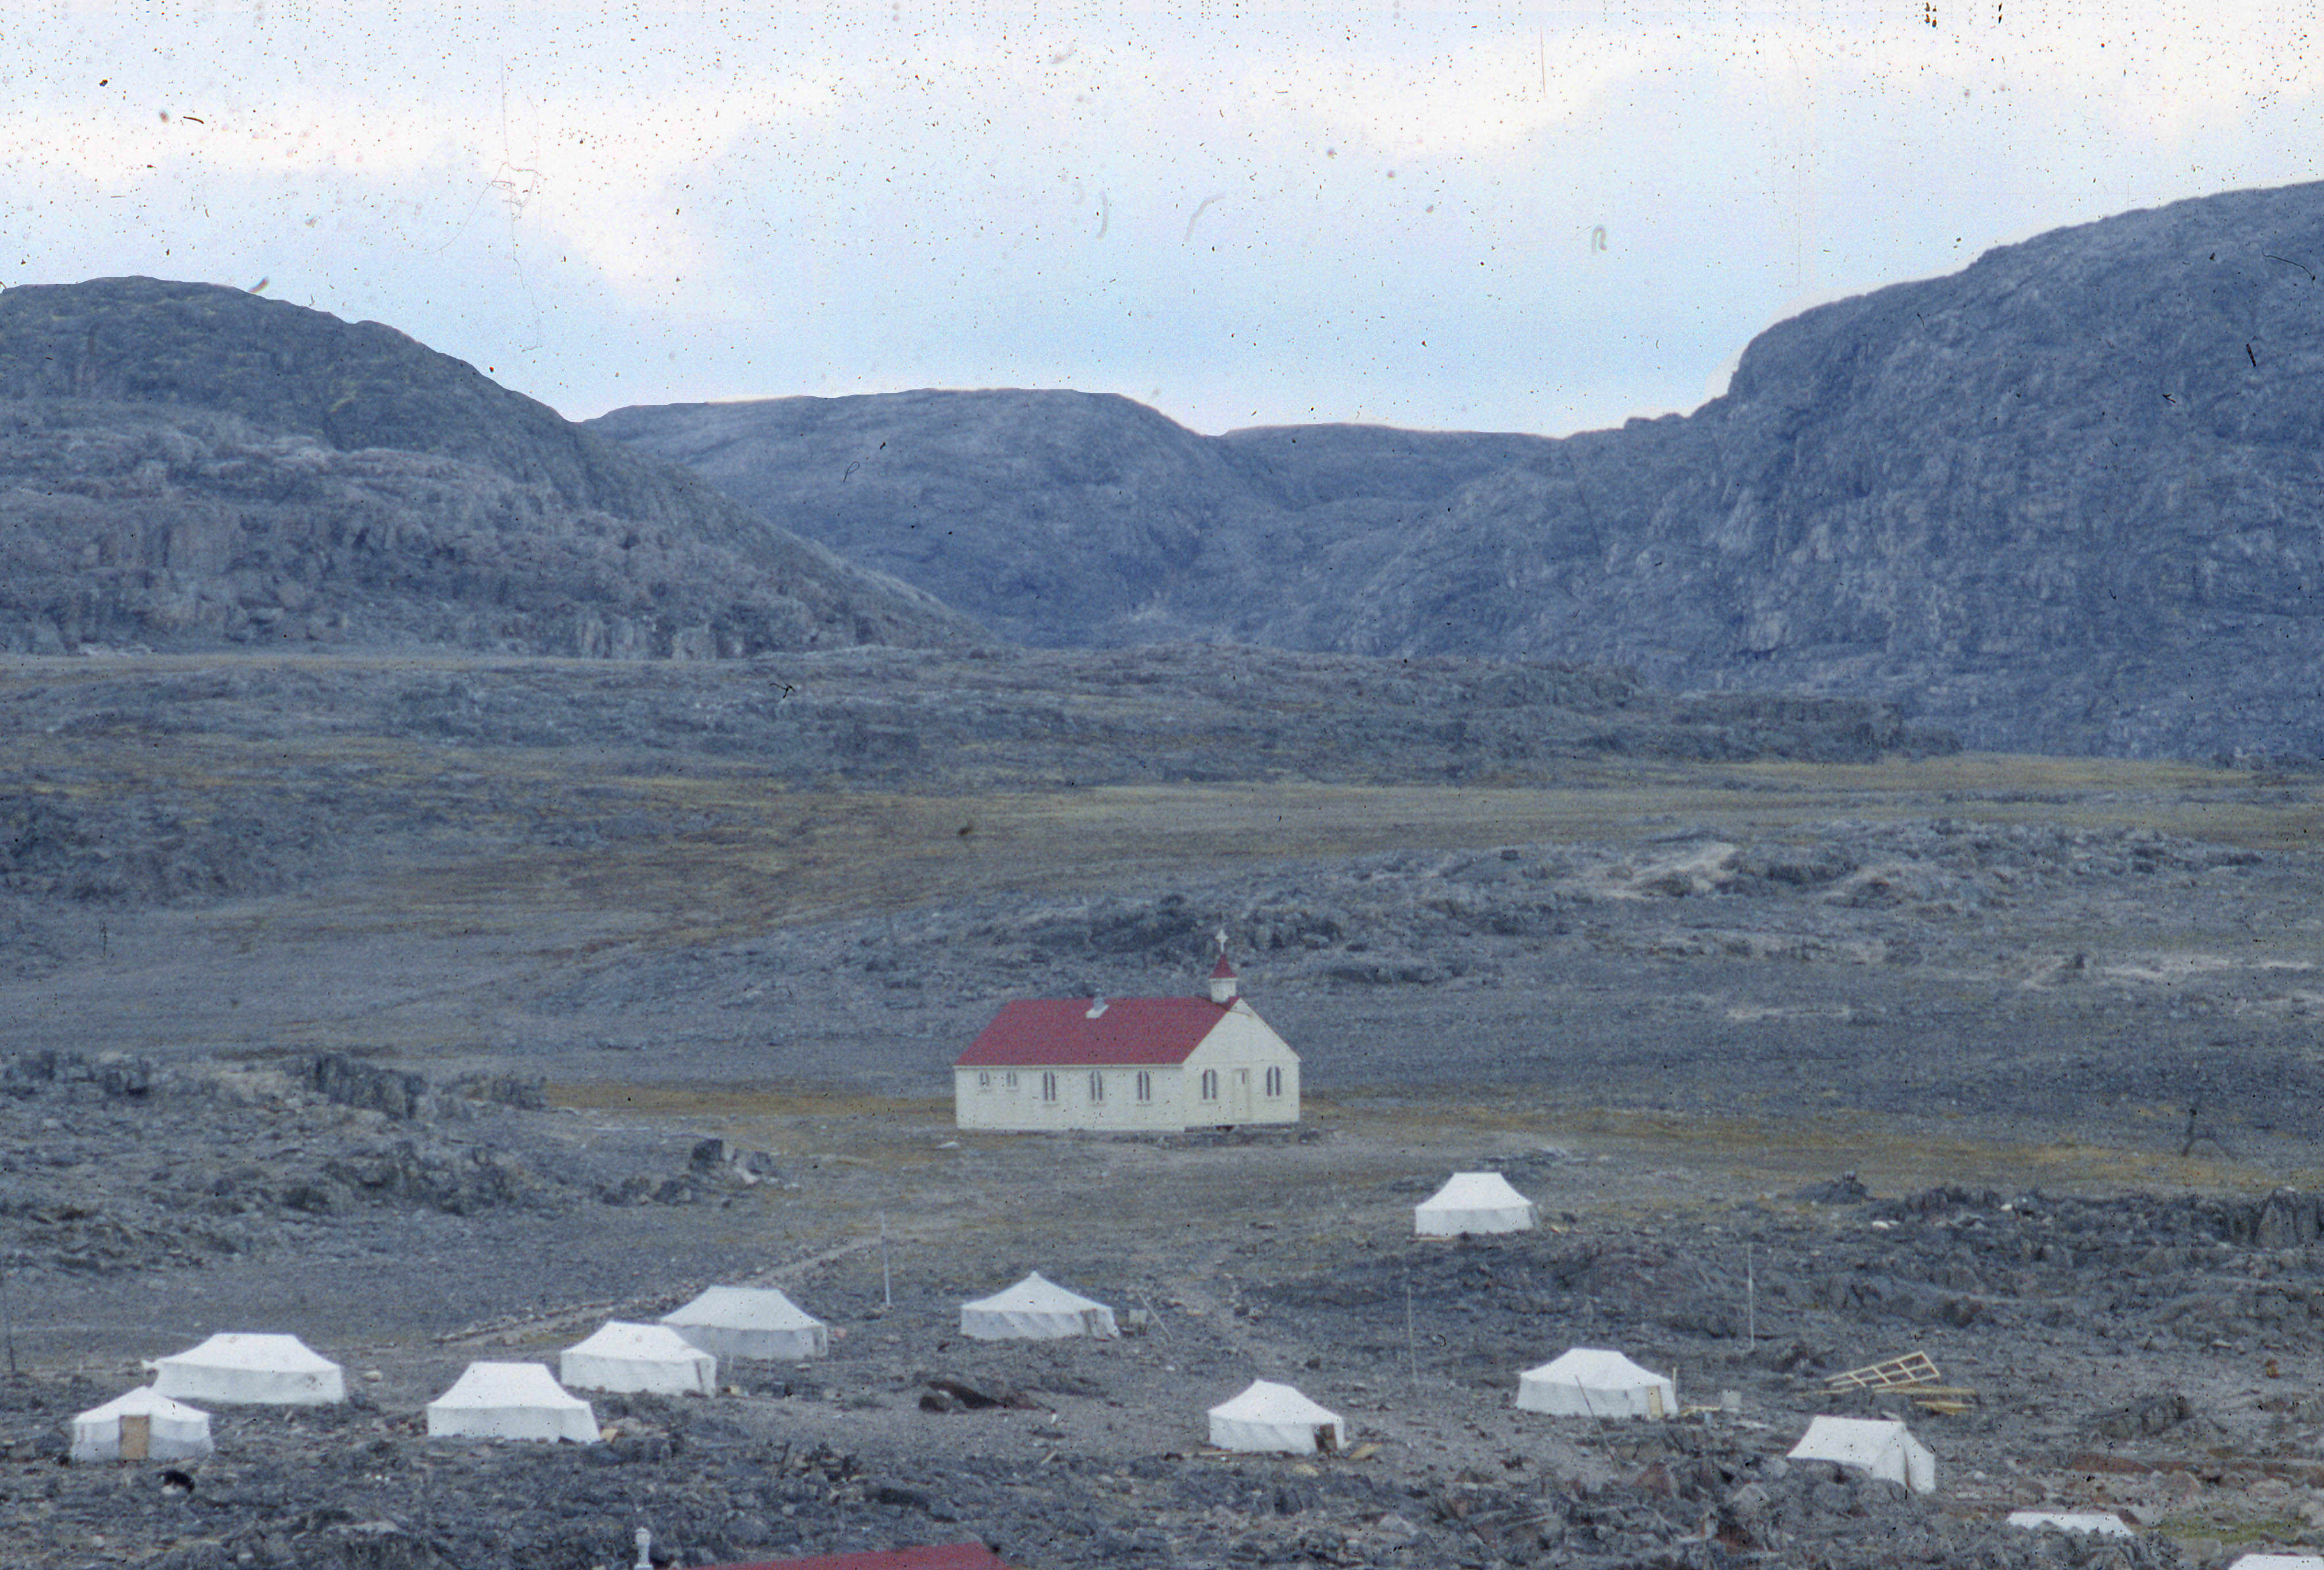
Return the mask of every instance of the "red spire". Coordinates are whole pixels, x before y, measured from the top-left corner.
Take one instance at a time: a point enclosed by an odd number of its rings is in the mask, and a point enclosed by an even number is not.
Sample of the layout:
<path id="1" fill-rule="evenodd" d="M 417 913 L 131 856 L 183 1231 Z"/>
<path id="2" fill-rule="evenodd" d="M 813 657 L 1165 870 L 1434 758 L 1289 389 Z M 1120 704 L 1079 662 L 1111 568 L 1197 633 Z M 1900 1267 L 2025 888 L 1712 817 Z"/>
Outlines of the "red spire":
<path id="1" fill-rule="evenodd" d="M 1213 980 L 1235 978 L 1237 974 L 1227 959 L 1222 951 L 1210 975 Z"/>

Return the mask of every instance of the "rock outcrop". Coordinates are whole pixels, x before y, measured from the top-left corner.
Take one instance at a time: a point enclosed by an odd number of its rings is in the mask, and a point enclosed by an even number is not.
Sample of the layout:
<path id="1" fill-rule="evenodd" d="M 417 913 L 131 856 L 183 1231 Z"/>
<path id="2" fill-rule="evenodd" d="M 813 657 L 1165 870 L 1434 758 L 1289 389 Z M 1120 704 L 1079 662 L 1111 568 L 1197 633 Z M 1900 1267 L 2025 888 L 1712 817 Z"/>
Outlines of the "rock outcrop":
<path id="1" fill-rule="evenodd" d="M 928 596 L 770 524 L 679 469 L 635 455 L 394 330 L 214 286 L 131 278 L 0 293 L 0 651 L 70 652 L 84 644 L 180 649 L 322 642 L 585 656 L 711 658 L 856 643 L 956 644 L 979 630 Z"/>
<path id="2" fill-rule="evenodd" d="M 1462 485 L 1554 448 L 1546 439 L 1415 432 L 1349 426 L 1255 429 L 1204 438 L 1126 398 L 1065 391 L 926 392 L 622 409 L 589 424 L 641 451 L 682 464 L 773 522 L 932 592 L 1011 639 L 1038 647 L 1083 647 L 1222 638 L 1316 650 L 1337 646 L 1328 629 L 1302 627 L 1305 606 L 1332 604 Z"/>
<path id="3" fill-rule="evenodd" d="M 1748 346 L 1727 393 L 1694 412 L 1556 440 L 1323 427 L 1196 436 L 1127 401 L 1062 393 L 975 392 L 620 411 L 596 423 L 611 436 L 686 462 L 770 518 L 908 579 L 1028 642 L 1109 644 L 1192 636 L 1378 654 L 1480 653 L 1620 663 L 1657 685 L 1862 695 L 1985 747 L 2132 755 L 2324 754 L 2324 184 L 2191 199 L 1998 247 L 1962 272 L 1823 306 L 1773 328 Z"/>

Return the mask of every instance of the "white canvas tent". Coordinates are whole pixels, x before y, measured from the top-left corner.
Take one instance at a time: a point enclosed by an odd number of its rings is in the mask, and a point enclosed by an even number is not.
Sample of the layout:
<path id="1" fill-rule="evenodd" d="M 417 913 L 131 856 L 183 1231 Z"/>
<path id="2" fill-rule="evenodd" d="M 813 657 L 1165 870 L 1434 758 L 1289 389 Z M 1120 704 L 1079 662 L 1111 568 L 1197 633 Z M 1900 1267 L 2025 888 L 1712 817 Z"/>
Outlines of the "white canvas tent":
<path id="1" fill-rule="evenodd" d="M 713 1395 L 716 1389 L 715 1359 L 669 1326 L 613 1320 L 560 1354 L 559 1379 L 566 1387 L 625 1393 Z"/>
<path id="2" fill-rule="evenodd" d="M 1873 1477 L 1896 1482 L 1916 1493 L 1932 1492 L 1935 1487 L 1934 1455 L 1913 1437 L 1902 1421 L 1859 1419 L 1820 1416 L 1813 1418 L 1803 1437 L 1789 1453 L 1790 1458 L 1830 1462 L 1862 1470 Z"/>
<path id="3" fill-rule="evenodd" d="M 717 1286 L 707 1288 L 687 1305 L 661 1317 L 660 1323 L 675 1330 L 690 1344 L 719 1357 L 796 1362 L 828 1354 L 828 1331 L 824 1323 L 808 1315 L 780 1290 Z"/>
<path id="4" fill-rule="evenodd" d="M 1608 1418 L 1661 1418 L 1677 1416 L 1677 1399 L 1674 1380 L 1639 1366 L 1618 1351 L 1573 1347 L 1549 1362 L 1522 1373 L 1515 1403 L 1521 1409 L 1549 1414 Z"/>
<path id="5" fill-rule="evenodd" d="M 1508 1233 L 1532 1229 L 1538 1222 L 1538 1207 L 1512 1187 L 1500 1174 L 1494 1172 L 1454 1173 L 1437 1193 L 1415 1209 L 1416 1235 L 1437 1237 Z"/>
<path id="6" fill-rule="evenodd" d="M 1111 1308 L 1077 1295 L 1033 1272 L 1018 1284 L 996 1295 L 963 1305 L 961 1325 L 963 1334 L 977 1340 L 1050 1339 L 1075 1336 L 1111 1338 L 1118 1334 Z"/>
<path id="7" fill-rule="evenodd" d="M 1292 1386 L 1257 1380 L 1241 1393 L 1208 1411 L 1210 1443 L 1223 1449 L 1244 1452 L 1297 1454 L 1334 1453 L 1344 1447 L 1344 1429 L 1339 1415 L 1307 1399 Z"/>
<path id="8" fill-rule="evenodd" d="M 152 1387 L 159 1395 L 224 1404 L 326 1405 L 346 1400 L 344 1375 L 339 1365 L 316 1354 L 293 1334 L 223 1333 L 188 1351 L 147 1363 L 157 1373 Z"/>
<path id="9" fill-rule="evenodd" d="M 2006 1519 L 2008 1526 L 2029 1529 L 2052 1528 L 2066 1532 L 2105 1537 L 2131 1538 L 2136 1536 L 2132 1528 L 2117 1516 L 2108 1512 L 2074 1512 L 2020 1510 L 2010 1513 Z"/>
<path id="10" fill-rule="evenodd" d="M 209 1455 L 213 1450 L 208 1414 L 157 1393 L 152 1387 L 140 1387 L 76 1417 L 71 1423 L 69 1458 L 74 1464 L 126 1459 L 156 1461 L 193 1459 Z M 124 1456 L 124 1420 L 127 1418 L 132 1437 L 128 1449 L 134 1453 Z M 142 1443 L 134 1436 L 142 1420 L 143 1432 Z"/>
<path id="11" fill-rule="evenodd" d="M 450 1389 L 426 1408 L 429 1436 L 594 1443 L 601 1437 L 589 1403 L 565 1391 L 541 1363 L 472 1362 Z"/>

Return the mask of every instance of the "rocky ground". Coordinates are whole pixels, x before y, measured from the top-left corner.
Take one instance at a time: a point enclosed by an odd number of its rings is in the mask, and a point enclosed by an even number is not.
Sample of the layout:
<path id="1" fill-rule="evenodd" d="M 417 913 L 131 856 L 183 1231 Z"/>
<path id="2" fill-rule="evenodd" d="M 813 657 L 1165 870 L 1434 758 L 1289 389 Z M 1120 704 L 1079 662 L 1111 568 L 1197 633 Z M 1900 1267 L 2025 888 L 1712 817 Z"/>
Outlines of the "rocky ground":
<path id="1" fill-rule="evenodd" d="M 0 1384 L 0 1495 L 16 1565 L 624 1566 L 640 1525 L 669 1565 L 977 1537 L 1024 1565 L 2155 1565 L 2207 1562 L 2239 1544 L 2324 1542 L 2315 1321 L 2324 1316 L 2317 1196 L 2089 1197 L 1944 1187 L 1883 1196 L 1850 1178 L 1746 1193 L 1721 1163 L 1655 1168 L 1629 1150 L 1541 1143 L 1535 1120 L 1360 1106 L 1327 1111 L 1295 1135 L 1157 1139 L 961 1137 L 929 1106 L 797 1109 L 711 1096 L 688 1112 L 551 1108 L 521 1079 L 443 1085 L 329 1056 L 256 1065 L 14 1058 L 4 1088 L 11 1376 Z M 834 1355 L 807 1366 L 729 1363 L 714 1399 L 597 1398 L 607 1442 L 587 1449 L 429 1440 L 420 1408 L 475 1356 L 549 1360 L 607 1317 L 651 1317 L 714 1279 L 779 1282 L 835 1325 Z M 294 1331 L 350 1369 L 352 1401 L 318 1413 L 220 1408 L 216 1457 L 194 1464 L 62 1465 L 62 1421 L 141 1379 L 136 1363 L 228 1326 Z M 1677 1376 L 1689 1414 L 1671 1425 L 1616 1425 L 1514 1412 L 1517 1373 L 1571 1344 L 1612 1344 Z M 1120 1342 L 993 1346 L 957 1336 L 957 1306 L 1037 1267 L 1148 1321 Z M 1292 1381 L 1347 1418 L 1349 1453 L 1306 1461 L 1209 1453 L 1200 1414 L 1257 1376 Z M 1940 1456 L 1940 1492 L 1925 1500 L 1781 1455 L 1816 1411 L 1902 1414 Z M 1409 1210 L 1453 1163 L 1496 1167 L 1545 1204 L 1545 1228 L 1503 1240 L 1414 1241 Z M 1829 1373 L 1916 1349 L 1978 1396 L 1958 1418 L 1822 1390 Z M 2118 1510 L 2148 1535 L 2099 1549 L 2001 1527 L 2010 1507 Z"/>
<path id="2" fill-rule="evenodd" d="M 332 660 L 26 660 L 0 673 L 10 744 L 0 838 L 0 1262 L 12 1371 L 0 1385 L 0 1529 L 27 1565 L 626 1566 L 641 1525 L 667 1565 L 977 1536 L 1026 1565 L 2206 1564 L 2242 1543 L 2318 1541 L 2319 1248 L 2313 1023 L 2324 957 L 2313 777 L 2154 765 L 1818 751 L 1886 722 L 1862 707 L 1692 708 L 1597 671 L 1141 651 L 955 659 L 866 653 L 700 668 Z M 1304 1054 L 1309 1114 L 1296 1136 L 1019 1139 L 954 1131 L 945 1065 L 1009 996 L 1190 991 L 1222 927 L 1255 1006 Z M 474 1357 L 547 1359 L 611 1316 L 652 1317 L 715 1281 L 778 1282 L 842 1333 L 814 1367 L 731 1367 L 710 1399 L 603 1402 L 606 1444 L 549 1451 L 428 1441 L 420 1411 Z M 220 1413 L 220 1454 L 195 1468 L 62 1466 L 61 1421 L 139 1381 L 139 1363 L 224 1329 L 291 1331 L 349 1367 L 359 1399 L 328 1414 Z M 1979 1398 L 1961 1415 L 1912 1417 L 1941 1464 L 1939 1494 L 1914 1501 L 1780 1460 L 1841 1370 L 1917 1348 Z M 1714 1410 L 1628 1432 L 1514 1413 L 1516 1373 L 1575 1344 L 1618 1345 Z M 1153 1321 L 1120 1343 L 1011 1350 L 961 1342 L 956 1307 L 1036 1270 Z M 1289 1380 L 1349 1418 L 1351 1454 L 1296 1463 L 1208 1455 L 1200 1415 L 1257 1376 Z M 1504 1242 L 1416 1243 L 1408 1209 L 1450 1171 L 1491 1166 L 1543 1203 L 1550 1227 Z M 2005 1530 L 2006 1510 L 2040 1502 L 2123 1510 L 2149 1535 L 2101 1550 Z"/>

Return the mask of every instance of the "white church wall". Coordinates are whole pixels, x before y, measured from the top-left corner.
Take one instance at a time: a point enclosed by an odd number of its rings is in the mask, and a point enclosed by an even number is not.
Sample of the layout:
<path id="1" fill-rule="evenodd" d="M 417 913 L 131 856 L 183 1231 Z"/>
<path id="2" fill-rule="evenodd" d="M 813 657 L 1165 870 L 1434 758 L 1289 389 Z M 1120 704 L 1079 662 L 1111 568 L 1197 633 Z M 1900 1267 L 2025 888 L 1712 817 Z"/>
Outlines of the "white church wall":
<path id="1" fill-rule="evenodd" d="M 1139 1131 L 1176 1131 L 1185 1128 L 1182 1070 L 1176 1066 L 955 1068 L 956 1123 L 960 1128 L 1021 1131 L 1047 1129 Z"/>
<path id="2" fill-rule="evenodd" d="M 1299 1059 L 1287 1044 L 1244 1003 L 1238 1002 L 1189 1056 L 1185 1067 L 1189 1100 L 1185 1120 L 1190 1126 L 1296 1123 L 1300 1118 Z"/>

